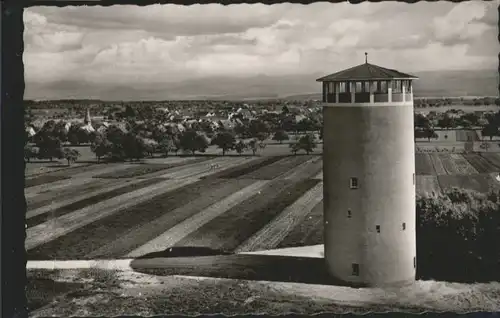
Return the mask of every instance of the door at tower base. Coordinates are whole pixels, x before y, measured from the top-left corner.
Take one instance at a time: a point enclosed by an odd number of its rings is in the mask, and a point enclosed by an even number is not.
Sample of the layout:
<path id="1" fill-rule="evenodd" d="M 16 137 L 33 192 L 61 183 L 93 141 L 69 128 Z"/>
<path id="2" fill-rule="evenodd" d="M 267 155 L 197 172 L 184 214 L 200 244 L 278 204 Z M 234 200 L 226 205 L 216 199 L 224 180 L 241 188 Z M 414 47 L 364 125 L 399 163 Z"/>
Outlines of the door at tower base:
<path id="1" fill-rule="evenodd" d="M 409 283 L 414 281 L 416 270 L 413 259 L 416 255 L 416 243 L 415 186 L 414 180 L 415 166 L 413 119 L 413 107 L 395 104 L 391 106 L 340 106 L 323 108 L 324 124 L 324 142 L 323 146 L 324 166 L 324 243 L 326 264 L 330 273 L 336 278 L 354 285 L 375 286 Z M 352 187 L 354 179 L 357 187 Z"/>

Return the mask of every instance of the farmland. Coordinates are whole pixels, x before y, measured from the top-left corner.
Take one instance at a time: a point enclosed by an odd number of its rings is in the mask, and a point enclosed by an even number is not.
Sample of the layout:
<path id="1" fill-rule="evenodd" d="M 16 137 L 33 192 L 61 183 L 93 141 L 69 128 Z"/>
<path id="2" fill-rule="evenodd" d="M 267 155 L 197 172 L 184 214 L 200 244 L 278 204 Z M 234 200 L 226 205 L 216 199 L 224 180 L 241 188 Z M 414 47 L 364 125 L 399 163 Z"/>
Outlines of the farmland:
<path id="1" fill-rule="evenodd" d="M 230 252 L 247 252 L 266 249 L 322 244 L 322 164 L 321 155 L 308 155 L 201 157 L 172 157 L 139 164 L 96 164 L 55 171 L 35 176 L 27 176 L 25 192 L 28 206 L 26 248 L 30 260 L 57 259 L 83 259 L 137 257 L 149 253 L 162 251 L 170 247 L 199 246 Z M 494 177 L 500 170 L 500 153 L 416 153 L 417 194 L 438 193 L 443 189 L 458 187 L 484 192 L 500 187 Z M 211 164 L 218 164 L 220 168 L 213 168 Z"/>

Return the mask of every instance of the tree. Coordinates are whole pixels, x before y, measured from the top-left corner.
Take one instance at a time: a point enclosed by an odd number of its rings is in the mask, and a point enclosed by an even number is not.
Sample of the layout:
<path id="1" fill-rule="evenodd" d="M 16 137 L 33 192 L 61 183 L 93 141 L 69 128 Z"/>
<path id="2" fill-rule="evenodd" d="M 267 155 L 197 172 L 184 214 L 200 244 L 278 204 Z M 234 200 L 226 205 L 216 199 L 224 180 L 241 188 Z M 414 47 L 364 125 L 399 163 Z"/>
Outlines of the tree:
<path id="1" fill-rule="evenodd" d="M 269 125 L 261 120 L 255 119 L 257 120 L 251 120 L 248 128 L 250 136 L 253 138 L 257 138 L 262 141 L 262 137 L 266 136 L 264 140 L 267 139 L 268 135 L 269 135 L 270 129 Z"/>
<path id="2" fill-rule="evenodd" d="M 216 134 L 216 135 L 213 140 L 212 138 L 211 145 L 216 145 L 220 148 L 222 149 L 223 156 L 225 155 L 226 151 L 233 149 L 234 149 L 236 141 L 236 140 L 233 134 L 227 131 L 223 131 Z"/>
<path id="3" fill-rule="evenodd" d="M 289 140 L 289 137 L 287 133 L 283 130 L 280 130 L 276 131 L 272 139 L 277 141 L 281 144 L 284 140 Z"/>
<path id="4" fill-rule="evenodd" d="M 140 138 L 142 143 L 144 144 L 144 149 L 145 153 L 147 153 L 149 157 L 153 157 L 156 150 L 158 146 L 158 144 L 154 139 L 146 138 Z"/>
<path id="5" fill-rule="evenodd" d="M 453 128 L 455 125 L 455 119 L 446 113 L 442 118 L 438 120 L 438 126 L 446 129 Z"/>
<path id="6" fill-rule="evenodd" d="M 96 155 L 97 161 L 98 163 L 102 157 L 106 156 L 111 153 L 112 149 L 112 144 L 103 136 L 98 136 L 91 145 L 91 151 Z"/>
<path id="7" fill-rule="evenodd" d="M 125 157 L 134 160 L 138 160 L 145 157 L 146 149 L 146 145 L 143 139 L 131 132 L 125 134 L 123 141 L 123 148 L 125 155 Z"/>
<path id="8" fill-rule="evenodd" d="M 159 145 L 159 147 L 160 151 L 165 155 L 166 158 L 168 156 L 169 152 L 174 151 L 175 147 L 174 141 L 172 136 L 165 136 L 161 141 Z"/>
<path id="9" fill-rule="evenodd" d="M 289 146 L 290 149 L 293 153 L 295 156 L 300 149 L 300 147 L 298 143 L 296 142 L 292 143 L 290 143 Z"/>
<path id="10" fill-rule="evenodd" d="M 430 126 L 430 122 L 428 118 L 422 114 L 418 113 L 415 113 L 414 116 L 414 125 L 417 129 L 418 128 L 424 129 L 429 127 Z"/>
<path id="11" fill-rule="evenodd" d="M 51 162 L 55 158 L 62 159 L 63 157 L 61 142 L 60 140 L 52 135 L 47 131 L 40 131 L 36 137 L 35 143 L 39 150 L 39 158 L 49 159 Z"/>
<path id="12" fill-rule="evenodd" d="M 494 136 L 498 136 L 498 127 L 493 124 L 488 123 L 482 130 L 482 136 L 485 136 L 490 138 L 490 142 Z"/>
<path id="13" fill-rule="evenodd" d="M 234 145 L 234 149 L 235 149 L 237 153 L 241 155 L 243 152 L 247 147 L 247 145 L 241 140 L 239 141 Z"/>
<path id="14" fill-rule="evenodd" d="M 253 155 L 255 156 L 258 149 L 258 143 L 257 139 L 251 139 L 248 143 L 247 147 L 252 150 Z"/>
<path id="15" fill-rule="evenodd" d="M 314 135 L 310 134 L 307 134 L 299 138 L 298 145 L 299 149 L 305 150 L 307 154 L 312 153 L 315 147 L 316 149 L 316 145 Z"/>
<path id="16" fill-rule="evenodd" d="M 25 145 L 24 150 L 24 156 L 26 161 L 29 162 L 30 162 L 31 159 L 37 158 L 38 154 L 38 149 L 34 147 L 27 145 Z"/>
<path id="17" fill-rule="evenodd" d="M 68 148 L 64 148 L 63 151 L 63 156 L 67 161 L 69 166 L 77 160 L 81 155 L 79 151 L 75 149 Z"/>
<path id="18" fill-rule="evenodd" d="M 181 134 L 180 139 L 180 144 L 182 150 L 189 151 L 194 155 L 195 151 L 204 152 L 208 146 L 208 141 L 205 136 L 201 135 L 196 131 L 190 129 Z"/>

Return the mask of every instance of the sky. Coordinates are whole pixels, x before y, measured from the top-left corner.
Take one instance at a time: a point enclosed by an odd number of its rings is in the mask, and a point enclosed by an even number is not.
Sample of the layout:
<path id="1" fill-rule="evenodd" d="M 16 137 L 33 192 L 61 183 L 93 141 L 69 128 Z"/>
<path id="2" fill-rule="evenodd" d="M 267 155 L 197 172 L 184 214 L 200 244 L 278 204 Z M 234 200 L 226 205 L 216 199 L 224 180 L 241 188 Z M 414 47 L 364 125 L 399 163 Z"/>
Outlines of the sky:
<path id="1" fill-rule="evenodd" d="M 260 75 L 278 75 L 324 73 L 332 73 L 364 62 L 364 53 L 368 52 L 369 63 L 408 72 L 437 70 L 497 69 L 500 47 L 497 37 L 498 1 L 489 2 L 475 1 L 457 3 L 443 2 L 421 2 L 413 4 L 391 2 L 352 4 L 347 3 L 283 4 L 268 6 L 261 4 L 253 4 L 222 6 L 217 4 L 184 6 L 171 5 L 91 7 L 78 6 L 68 7 L 33 7 L 25 10 L 25 49 L 24 56 L 26 83 L 42 83 L 66 81 L 87 81 L 95 83 L 160 83 L 215 76 L 242 77 Z"/>

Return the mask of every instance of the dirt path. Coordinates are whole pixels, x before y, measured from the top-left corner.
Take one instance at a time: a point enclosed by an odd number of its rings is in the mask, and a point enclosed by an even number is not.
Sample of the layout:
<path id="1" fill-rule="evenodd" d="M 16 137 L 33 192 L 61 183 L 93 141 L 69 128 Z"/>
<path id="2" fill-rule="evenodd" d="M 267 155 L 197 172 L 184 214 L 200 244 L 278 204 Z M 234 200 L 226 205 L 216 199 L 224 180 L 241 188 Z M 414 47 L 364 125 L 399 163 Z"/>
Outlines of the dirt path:
<path id="1" fill-rule="evenodd" d="M 173 227 L 205 209 L 209 206 L 223 199 L 232 193 L 254 182 L 250 180 L 228 180 L 219 187 L 211 188 L 201 194 L 199 198 L 171 211 L 167 211 L 160 217 L 141 226 L 132 229 L 115 240 L 88 254 L 86 258 L 120 257 L 135 249 L 147 250 L 147 246 L 150 246 L 150 241 L 161 235 L 168 229 Z M 158 247 L 163 250 L 166 246 L 162 242 Z M 144 253 L 140 251 L 137 253 Z"/>
<path id="2" fill-rule="evenodd" d="M 214 219 L 255 194 L 257 192 L 263 189 L 270 181 L 258 181 L 230 195 L 222 200 L 217 202 L 188 219 L 178 224 L 153 240 L 136 249 L 127 255 L 127 257 L 136 257 L 159 250 L 165 249 L 165 247 L 172 246 L 210 221 Z"/>
<path id="3" fill-rule="evenodd" d="M 275 248 L 286 236 L 292 229 L 296 227 L 317 204 L 323 200 L 323 184 L 319 182 L 318 184 L 289 206 L 272 221 L 236 249 L 235 253 L 269 249 Z"/>
<path id="4" fill-rule="evenodd" d="M 197 181 L 192 179 L 186 179 L 177 181 L 167 180 L 154 185 L 124 194 L 109 200 L 103 201 L 91 206 L 89 206 L 44 223 L 38 225 L 27 230 L 27 237 L 25 245 L 27 250 L 32 249 L 49 241 L 53 240 L 87 224 L 94 222 L 129 206 L 137 204 L 151 199 L 156 196 L 182 186 Z"/>

